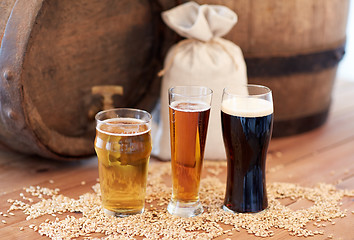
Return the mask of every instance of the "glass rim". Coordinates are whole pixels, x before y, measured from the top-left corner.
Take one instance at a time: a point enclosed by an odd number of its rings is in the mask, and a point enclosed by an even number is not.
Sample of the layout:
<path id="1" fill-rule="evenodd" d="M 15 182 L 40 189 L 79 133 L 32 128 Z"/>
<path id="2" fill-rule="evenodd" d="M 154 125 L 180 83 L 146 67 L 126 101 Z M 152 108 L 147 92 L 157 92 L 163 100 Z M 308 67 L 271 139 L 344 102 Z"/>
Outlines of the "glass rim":
<path id="1" fill-rule="evenodd" d="M 128 124 L 130 125 L 134 125 L 138 126 L 151 123 L 152 117 L 150 113 L 144 110 L 132 108 L 112 108 L 114 109 L 110 109 L 99 111 L 95 116 L 96 123 L 103 124 L 114 126 L 127 125 L 123 123 L 114 123 L 104 122 L 108 119 L 113 119 L 111 118 L 107 118 L 103 120 L 98 119 L 98 117 L 107 113 L 110 112 L 124 111 L 140 113 L 146 114 L 148 117 L 148 119 L 146 120 L 139 118 L 133 118 L 142 121 L 141 122 L 141 123 Z M 118 116 L 115 118 L 124 118 L 122 117 Z M 131 118 L 133 117 L 123 117 L 126 118 Z"/>
<path id="2" fill-rule="evenodd" d="M 171 94 L 176 95 L 174 96 L 179 96 L 191 98 L 196 98 L 201 97 L 208 96 L 213 94 L 213 90 L 205 86 L 191 85 L 182 85 L 178 86 L 175 86 L 168 89 L 168 93 Z M 196 95 L 191 95 L 180 93 L 173 92 L 174 89 L 178 89 L 179 88 L 184 88 L 205 89 L 209 92 Z"/>
<path id="3" fill-rule="evenodd" d="M 246 87 L 248 90 L 250 87 L 260 89 L 265 89 L 265 93 L 255 94 L 250 94 L 248 93 L 247 95 L 243 94 L 239 94 L 228 91 L 234 87 L 226 87 L 223 89 L 223 93 L 225 93 L 229 95 L 237 96 L 242 97 L 260 97 L 265 96 L 271 94 L 272 94 L 272 90 L 268 87 L 263 85 L 257 84 L 247 84 L 245 85 L 241 85 L 241 87 Z"/>

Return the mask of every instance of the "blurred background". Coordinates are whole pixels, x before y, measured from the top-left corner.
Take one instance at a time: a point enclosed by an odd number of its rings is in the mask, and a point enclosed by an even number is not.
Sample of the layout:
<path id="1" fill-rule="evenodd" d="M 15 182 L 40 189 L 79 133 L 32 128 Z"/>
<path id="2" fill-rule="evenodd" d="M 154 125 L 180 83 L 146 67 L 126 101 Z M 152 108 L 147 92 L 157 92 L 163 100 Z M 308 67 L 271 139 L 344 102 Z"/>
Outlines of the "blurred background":
<path id="1" fill-rule="evenodd" d="M 347 27 L 347 38 L 346 49 L 346 53 L 343 59 L 340 63 L 339 65 L 337 78 L 343 80 L 353 81 L 354 83 L 354 2 L 352 1 L 351 0 L 350 6 L 348 22 Z"/>

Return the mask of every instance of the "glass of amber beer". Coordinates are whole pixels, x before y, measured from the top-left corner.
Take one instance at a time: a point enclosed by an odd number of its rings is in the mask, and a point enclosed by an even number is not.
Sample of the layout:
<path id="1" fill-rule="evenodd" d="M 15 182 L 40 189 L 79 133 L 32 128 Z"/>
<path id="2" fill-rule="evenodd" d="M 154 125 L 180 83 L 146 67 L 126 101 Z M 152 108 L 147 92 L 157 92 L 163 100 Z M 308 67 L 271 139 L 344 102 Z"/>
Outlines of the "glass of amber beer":
<path id="1" fill-rule="evenodd" d="M 169 89 L 169 110 L 170 128 L 171 150 L 172 182 L 173 187 L 172 192 L 172 197 L 167 209 L 170 214 L 182 217 L 190 217 L 199 215 L 203 212 L 203 208 L 199 200 L 199 191 L 201 172 L 203 162 L 205 145 L 208 126 L 212 95 L 212 90 L 206 87 L 196 86 L 177 86 Z"/>
<path id="2" fill-rule="evenodd" d="M 227 183 L 223 209 L 227 211 L 236 212 L 258 212 L 264 210 L 268 205 L 266 188 L 265 171 L 266 158 L 268 146 L 272 135 L 273 117 L 273 108 L 272 93 L 270 89 L 266 87 L 258 85 L 247 85 L 247 86 L 236 88 L 225 88 L 223 92 L 221 112 L 221 116 L 223 137 L 227 158 Z"/>
<path id="3" fill-rule="evenodd" d="M 152 148 L 150 131 L 151 125 L 151 116 L 148 112 L 141 110 L 120 108 L 122 109 L 115 109 L 99 112 L 96 116 L 96 136 L 94 144 L 98 159 L 98 165 L 102 203 L 104 211 L 107 215 L 122 217 L 143 212 L 144 208 L 148 167 L 150 157 L 150 153 Z"/>

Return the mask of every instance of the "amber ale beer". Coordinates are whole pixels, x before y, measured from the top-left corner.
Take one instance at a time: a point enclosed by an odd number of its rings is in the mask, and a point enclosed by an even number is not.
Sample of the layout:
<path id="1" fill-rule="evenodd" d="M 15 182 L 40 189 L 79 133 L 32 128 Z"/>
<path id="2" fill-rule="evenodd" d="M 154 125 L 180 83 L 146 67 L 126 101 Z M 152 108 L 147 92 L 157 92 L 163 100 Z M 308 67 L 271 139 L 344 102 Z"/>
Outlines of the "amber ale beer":
<path id="1" fill-rule="evenodd" d="M 147 112 L 131 109 L 115 109 L 99 113 L 96 117 L 103 120 L 97 120 L 95 148 L 98 158 L 98 165 L 102 203 L 105 212 L 109 215 L 120 216 L 120 217 L 143 212 L 145 199 L 147 173 L 151 149 L 150 123 L 151 117 Z"/>
<path id="2" fill-rule="evenodd" d="M 172 214 L 184 217 L 194 216 L 202 213 L 203 209 L 199 201 L 199 189 L 202 166 L 209 119 L 211 98 L 211 90 L 204 87 L 178 87 L 171 90 L 180 93 L 179 97 L 172 98 L 169 107 L 171 151 L 172 182 L 173 188 L 171 201 L 168 207 L 168 211 Z M 196 95 L 194 98 L 190 98 L 189 95 Z"/>
<path id="3" fill-rule="evenodd" d="M 248 85 L 249 96 L 237 97 L 237 95 L 232 95 L 225 90 L 222 103 L 221 112 L 222 129 L 225 148 L 227 156 L 227 184 L 223 209 L 234 212 L 257 212 L 263 210 L 268 206 L 265 175 L 265 169 L 267 150 L 271 137 L 273 122 L 273 107 L 271 97 L 267 95 L 269 89 L 261 86 Z M 256 91 L 256 97 L 252 96 L 252 91 Z M 264 93 L 258 89 L 257 91 L 252 88 L 261 88 Z"/>

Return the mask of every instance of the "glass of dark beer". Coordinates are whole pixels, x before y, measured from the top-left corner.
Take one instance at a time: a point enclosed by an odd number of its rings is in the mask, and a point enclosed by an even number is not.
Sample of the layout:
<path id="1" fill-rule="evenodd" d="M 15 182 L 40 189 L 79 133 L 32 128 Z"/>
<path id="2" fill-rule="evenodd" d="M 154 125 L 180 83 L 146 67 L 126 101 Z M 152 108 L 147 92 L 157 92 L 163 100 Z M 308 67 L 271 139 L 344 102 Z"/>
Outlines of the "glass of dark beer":
<path id="1" fill-rule="evenodd" d="M 150 131 L 151 127 L 151 115 L 146 111 L 135 109 L 120 108 L 99 112 L 96 116 L 96 136 L 94 145 L 98 160 L 98 165 L 102 203 L 104 211 L 107 215 L 122 217 L 144 212 L 146 185 L 149 159 L 152 147 Z"/>
<path id="2" fill-rule="evenodd" d="M 247 85 L 247 86 L 236 88 L 225 88 L 223 92 L 221 112 L 221 116 L 223 137 L 227 158 L 227 179 L 226 190 L 223 209 L 227 211 L 244 213 L 249 212 L 258 212 L 267 208 L 268 204 L 266 188 L 265 169 L 266 159 L 268 146 L 271 138 L 273 125 L 273 108 L 272 93 L 270 89 L 264 86 L 256 85 Z"/>
<path id="3" fill-rule="evenodd" d="M 199 191 L 201 172 L 203 162 L 205 145 L 207 133 L 213 91 L 207 87 L 195 86 L 177 86 L 169 89 L 169 109 L 170 129 L 171 151 L 172 181 L 173 188 L 171 200 L 167 209 L 170 214 L 182 217 L 190 217 L 199 215 L 203 212 L 203 208 L 199 200 Z"/>

